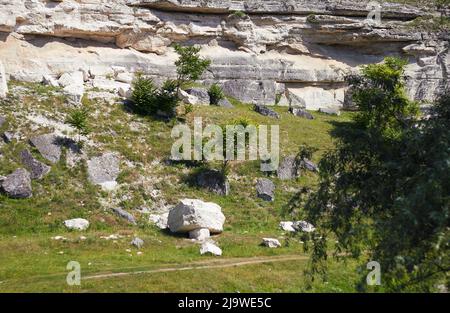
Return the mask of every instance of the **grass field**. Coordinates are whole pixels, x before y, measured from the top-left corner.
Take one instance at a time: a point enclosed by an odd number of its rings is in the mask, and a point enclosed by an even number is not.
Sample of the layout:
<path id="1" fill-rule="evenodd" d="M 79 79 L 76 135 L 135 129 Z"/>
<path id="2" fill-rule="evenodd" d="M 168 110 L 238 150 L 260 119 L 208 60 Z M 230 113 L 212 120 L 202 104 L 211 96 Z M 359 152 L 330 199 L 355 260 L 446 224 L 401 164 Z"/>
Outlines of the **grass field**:
<path id="1" fill-rule="evenodd" d="M 63 158 L 42 181 L 33 181 L 33 198 L 17 201 L 0 194 L 0 292 L 139 292 L 152 291 L 173 292 L 252 292 L 355 291 L 355 284 L 360 277 L 356 269 L 356 263 L 336 264 L 331 261 L 331 272 L 326 282 L 317 279 L 309 289 L 303 273 L 309 261 L 298 238 L 291 238 L 277 227 L 281 220 L 294 220 L 296 214 L 286 205 L 303 186 L 313 187 L 317 182 L 316 174 L 306 173 L 296 180 L 284 181 L 271 177 L 276 186 L 275 202 L 266 202 L 256 197 L 255 178 L 267 176 L 259 168 L 259 161 L 233 163 L 230 177 L 231 195 L 223 197 L 189 185 L 189 178 L 197 169 L 188 164 L 166 162 L 173 141 L 170 137 L 171 129 L 178 121 L 166 122 L 132 114 L 120 101 L 112 104 L 85 99 L 82 104 L 90 108 L 92 132 L 88 139 L 95 144 L 86 146 L 87 155 L 95 155 L 105 151 L 118 151 L 122 158 L 119 189 L 109 194 L 88 182 L 85 166 L 81 164 L 73 168 L 68 167 Z M 240 118 L 246 118 L 257 124 L 280 124 L 281 156 L 295 154 L 301 144 L 308 144 L 319 149 L 312 159 L 317 162 L 325 151 L 333 147 L 332 129 L 350 118 L 351 113 L 344 113 L 339 117 L 313 113 L 315 120 L 302 119 L 289 114 L 286 107 L 274 107 L 281 116 L 280 120 L 270 119 L 253 112 L 250 106 L 234 101 L 235 108 L 227 109 L 211 106 L 198 106 L 185 119 L 191 125 L 194 116 L 202 116 L 205 123 L 225 124 Z M 44 160 L 28 145 L 27 138 L 51 131 L 44 127 L 37 128 L 27 120 L 27 116 L 38 115 L 63 123 L 70 108 L 56 90 L 38 85 L 15 83 L 12 90 L 20 90 L 21 97 L 0 103 L 0 115 L 7 116 L 7 122 L 0 131 L 13 130 L 21 133 L 21 139 L 1 146 L 0 175 L 6 175 L 20 166 L 19 153 L 24 147 L 30 148 L 37 159 Z M 145 207 L 156 209 L 162 202 L 172 205 L 182 198 L 196 198 L 220 204 L 227 219 L 223 233 L 215 238 L 224 253 L 222 257 L 199 256 L 199 245 L 186 238 L 168 233 L 149 223 L 147 215 L 140 213 L 135 209 Z M 67 263 L 72 260 L 80 263 L 83 277 L 103 273 L 132 272 L 191 266 L 201 262 L 211 265 L 221 262 L 238 262 L 244 258 L 254 260 L 269 258 L 267 262 L 228 267 L 191 269 L 180 271 L 157 272 L 84 280 L 80 286 L 71 287 L 66 284 Z M 91 224 L 88 230 L 83 232 L 70 232 L 61 224 L 66 218 L 87 218 Z M 111 207 L 121 207 L 137 216 L 138 226 L 131 226 L 111 212 Z M 262 237 L 280 238 L 283 248 L 271 249 L 260 246 Z M 139 251 L 129 244 L 133 236 L 138 236 L 145 241 L 145 246 Z M 118 233 L 121 237 L 111 241 L 100 237 Z M 274 259 L 285 256 L 295 256 L 296 260 L 278 261 Z M 159 190 L 160 196 L 150 196 L 151 190 Z M 53 236 L 63 236 L 67 240 L 52 240 Z"/>

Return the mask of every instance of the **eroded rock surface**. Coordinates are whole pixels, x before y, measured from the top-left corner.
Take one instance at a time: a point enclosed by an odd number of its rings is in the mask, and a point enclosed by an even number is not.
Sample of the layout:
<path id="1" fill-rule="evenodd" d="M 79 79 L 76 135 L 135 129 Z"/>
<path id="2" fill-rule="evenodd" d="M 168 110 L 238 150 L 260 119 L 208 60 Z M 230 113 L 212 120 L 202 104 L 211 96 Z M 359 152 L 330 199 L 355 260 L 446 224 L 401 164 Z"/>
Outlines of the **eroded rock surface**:
<path id="1" fill-rule="evenodd" d="M 331 106 L 343 107 L 346 89 L 344 78 L 346 73 L 356 70 L 359 65 L 380 62 L 386 55 L 406 56 L 409 60 L 406 74 L 409 95 L 417 100 L 432 100 L 448 83 L 450 57 L 448 51 L 448 35 L 444 32 L 417 31 L 409 22 L 420 16 L 439 13 L 426 6 L 419 8 L 401 3 L 382 2 L 382 23 L 378 25 L 366 19 L 370 9 L 369 0 L 356 1 L 318 0 L 260 1 L 246 0 L 187 0 L 162 0 L 60 1 L 0 0 L 0 59 L 5 67 L 5 74 L 13 79 L 40 82 L 46 74 L 57 79 L 64 73 L 82 72 L 84 79 L 97 79 L 96 85 L 115 89 L 122 88 L 104 80 L 109 75 L 121 83 L 129 83 L 131 76 L 127 74 L 140 70 L 159 80 L 176 77 L 174 62 L 176 56 L 171 45 L 175 43 L 200 45 L 202 55 L 212 60 L 212 65 L 202 78 L 207 86 L 217 81 L 227 94 L 244 102 L 273 105 L 279 94 L 283 95 L 281 104 L 299 106 L 313 110 Z M 78 102 L 83 90 L 76 83 L 65 86 L 68 95 Z M 125 69 L 119 75 L 112 67 Z M 236 11 L 243 11 L 244 15 L 232 14 Z M 1 83 L 0 97 L 5 86 Z"/>

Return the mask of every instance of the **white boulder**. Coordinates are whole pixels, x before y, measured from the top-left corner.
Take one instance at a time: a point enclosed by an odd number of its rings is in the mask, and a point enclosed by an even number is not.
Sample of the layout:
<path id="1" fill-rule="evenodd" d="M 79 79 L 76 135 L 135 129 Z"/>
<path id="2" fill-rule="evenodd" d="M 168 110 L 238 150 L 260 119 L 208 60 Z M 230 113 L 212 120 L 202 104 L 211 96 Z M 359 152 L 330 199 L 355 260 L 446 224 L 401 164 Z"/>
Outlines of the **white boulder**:
<path id="1" fill-rule="evenodd" d="M 276 248 L 281 247 L 281 243 L 276 239 L 272 238 L 263 238 L 263 244 L 268 247 L 271 248 Z"/>
<path id="2" fill-rule="evenodd" d="M 211 242 L 204 242 L 201 246 L 200 250 L 200 254 L 202 255 L 207 254 L 211 254 L 216 256 L 220 256 L 222 255 L 222 251 L 218 246 Z"/>
<path id="3" fill-rule="evenodd" d="M 280 222 L 280 224 L 279 225 L 282 230 L 289 232 L 294 232 L 298 231 L 294 228 L 294 222 L 288 221 L 284 222 Z"/>
<path id="4" fill-rule="evenodd" d="M 58 82 L 60 86 L 65 87 L 73 85 L 79 86 L 83 86 L 84 82 L 84 77 L 83 72 L 79 71 L 74 71 L 76 72 L 71 72 L 65 73 L 59 78 Z"/>
<path id="5" fill-rule="evenodd" d="M 221 233 L 223 230 L 223 225 L 225 221 L 225 217 L 222 212 L 220 206 L 214 203 L 201 201 L 196 199 L 182 199 L 175 208 L 172 209 L 169 213 L 168 220 L 168 224 L 171 231 L 185 233 L 201 228 L 206 228 L 212 233 Z"/>
<path id="6" fill-rule="evenodd" d="M 308 232 L 309 233 L 315 231 L 315 227 L 312 224 L 305 221 L 298 221 L 294 223 L 293 222 L 293 227 L 298 231 Z"/>
<path id="7" fill-rule="evenodd" d="M 82 231 L 87 229 L 89 226 L 89 221 L 88 221 L 85 219 L 80 218 L 77 218 L 73 219 L 64 221 L 64 225 L 69 229 L 74 230 L 78 230 Z"/>
<path id="8" fill-rule="evenodd" d="M 188 104 L 192 105 L 196 105 L 199 101 L 197 97 L 188 93 L 183 90 L 180 89 L 178 93 L 179 98 L 185 103 Z"/>

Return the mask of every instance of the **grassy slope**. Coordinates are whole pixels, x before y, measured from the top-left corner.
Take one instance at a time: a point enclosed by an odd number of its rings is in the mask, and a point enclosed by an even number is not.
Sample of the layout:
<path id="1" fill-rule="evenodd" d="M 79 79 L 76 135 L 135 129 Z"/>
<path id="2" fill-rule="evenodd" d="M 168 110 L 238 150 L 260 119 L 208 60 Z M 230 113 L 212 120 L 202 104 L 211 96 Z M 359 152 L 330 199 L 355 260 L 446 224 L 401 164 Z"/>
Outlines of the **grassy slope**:
<path id="1" fill-rule="evenodd" d="M 255 198 L 254 179 L 266 175 L 259 171 L 257 162 L 245 162 L 233 165 L 231 180 L 231 195 L 227 197 L 218 196 L 191 186 L 187 182 L 189 175 L 196 169 L 182 164 L 166 165 L 163 160 L 168 156 L 172 142 L 170 132 L 174 124 L 154 120 L 127 112 L 121 103 L 109 104 L 85 100 L 84 105 L 90 107 L 93 115 L 91 138 L 99 145 L 88 150 L 89 155 L 97 154 L 101 151 L 118 151 L 126 159 L 134 162 L 136 166 L 132 168 L 122 164 L 120 177 L 121 187 L 113 196 L 88 183 L 83 164 L 70 170 L 63 160 L 52 167 L 51 173 L 41 181 L 33 182 L 34 195 L 32 199 L 15 200 L 0 196 L 0 291 L 237 291 L 306 291 L 303 273 L 306 261 L 297 261 L 213 270 L 190 271 L 179 273 L 163 273 L 88 281 L 80 287 L 68 287 L 65 283 L 66 263 L 72 259 L 81 263 L 83 273 L 128 271 L 138 268 L 155 268 L 215 259 L 198 255 L 198 246 L 185 238 L 168 234 L 147 223 L 145 216 L 132 210 L 140 206 L 154 207 L 159 199 L 152 199 L 148 194 L 153 189 L 161 190 L 163 199 L 173 204 L 183 197 L 198 198 L 220 204 L 227 218 L 225 232 L 216 238 L 224 253 L 223 258 L 302 254 L 302 244 L 295 240 L 289 240 L 278 228 L 279 220 L 292 219 L 286 209 L 286 204 L 300 187 L 315 185 L 316 175 L 307 174 L 296 181 L 282 181 L 272 177 L 277 187 L 275 202 L 269 203 Z M 255 114 L 248 105 L 238 104 L 231 110 L 214 107 L 198 107 L 186 118 L 190 124 L 194 116 L 202 116 L 205 123 L 223 124 L 244 117 L 260 124 L 279 124 L 282 156 L 295 153 L 300 144 L 306 143 L 321 149 L 315 156 L 315 162 L 325 150 L 333 147 L 331 132 L 333 122 L 347 120 L 350 114 L 334 117 L 313 113 L 316 119 L 311 121 L 294 117 L 286 112 L 286 108 L 275 108 L 282 116 L 281 120 L 274 120 Z M 35 112 L 62 121 L 69 109 L 60 96 L 55 96 L 52 90 L 35 85 L 25 85 L 28 95 L 18 101 L 0 106 L 0 114 L 8 116 L 8 123 L 2 130 L 19 128 L 24 140 L 3 146 L 1 150 L 4 155 L 0 160 L 0 175 L 7 174 L 21 165 L 16 155 L 27 145 L 26 138 L 39 133 L 46 133 L 45 129 L 36 130 L 21 122 L 28 113 Z M 311 291 L 351 291 L 357 275 L 353 263 L 346 268 L 332 271 L 328 283 L 315 283 Z M 124 208 L 138 217 L 140 225 L 133 227 L 116 217 L 101 205 L 99 199 Z M 86 217 L 91 223 L 89 230 L 81 234 L 88 238 L 80 241 L 80 233 L 67 231 L 61 224 L 65 218 Z M 258 245 L 264 235 L 279 238 L 285 245 L 279 249 L 268 249 Z M 135 234 L 147 242 L 140 254 L 128 244 Z M 99 238 L 112 234 L 123 234 L 123 238 L 113 241 Z M 50 240 L 56 234 L 68 238 L 66 242 Z M 141 130 L 137 133 L 131 125 L 138 126 Z"/>

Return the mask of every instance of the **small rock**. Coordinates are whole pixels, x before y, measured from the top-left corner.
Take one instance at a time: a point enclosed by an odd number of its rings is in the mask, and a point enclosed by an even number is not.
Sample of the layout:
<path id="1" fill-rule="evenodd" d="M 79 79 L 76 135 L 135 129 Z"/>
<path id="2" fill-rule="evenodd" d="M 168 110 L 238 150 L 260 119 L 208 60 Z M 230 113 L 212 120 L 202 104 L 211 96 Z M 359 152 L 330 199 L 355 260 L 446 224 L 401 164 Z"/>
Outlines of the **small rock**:
<path id="1" fill-rule="evenodd" d="M 298 221 L 293 223 L 293 227 L 298 231 L 309 232 L 307 233 L 313 232 L 315 231 L 315 227 L 312 224 L 305 221 Z"/>
<path id="2" fill-rule="evenodd" d="M 294 222 L 290 221 L 285 221 L 287 222 L 280 222 L 279 226 L 281 226 L 279 227 L 285 231 L 290 232 L 294 232 L 298 231 L 294 228 Z"/>
<path id="3" fill-rule="evenodd" d="M 295 107 L 291 107 L 289 110 L 292 114 L 298 117 L 300 117 L 312 120 L 313 119 L 314 119 L 313 115 L 304 109 L 303 108 Z"/>
<path id="4" fill-rule="evenodd" d="M 199 241 L 203 241 L 210 237 L 210 233 L 209 229 L 205 228 L 200 228 L 202 229 L 196 229 L 189 232 L 189 238 L 194 239 Z"/>
<path id="5" fill-rule="evenodd" d="M 54 134 L 47 134 L 39 136 L 30 139 L 31 144 L 38 149 L 38 150 L 43 157 L 52 163 L 56 163 L 60 160 L 61 154 L 61 138 Z"/>
<path id="6" fill-rule="evenodd" d="M 60 86 L 65 87 L 72 85 L 81 86 L 83 86 L 84 82 L 84 77 L 82 72 L 80 71 L 74 71 L 76 72 L 65 73 L 59 78 L 58 82 Z"/>
<path id="7" fill-rule="evenodd" d="M 154 214 L 150 214 L 149 217 L 149 221 L 153 223 L 159 228 L 163 230 L 168 228 L 168 217 L 169 213 L 165 213 L 160 215 Z"/>
<path id="8" fill-rule="evenodd" d="M 276 248 L 281 247 L 281 243 L 276 239 L 272 238 L 263 238 L 263 245 L 270 248 Z"/>
<path id="9" fill-rule="evenodd" d="M 305 158 L 306 159 L 303 159 L 301 163 L 301 167 L 307 170 L 314 172 L 319 172 L 319 169 L 317 165 L 311 161 Z"/>
<path id="10" fill-rule="evenodd" d="M 274 193 L 275 187 L 274 183 L 270 180 L 265 178 L 259 178 L 256 185 L 257 195 L 258 197 L 266 201 L 273 201 L 274 199 Z"/>
<path id="11" fill-rule="evenodd" d="M 145 242 L 141 239 L 137 237 L 135 237 L 131 242 L 130 244 L 138 248 L 139 249 L 141 249 L 143 247 L 144 243 Z"/>
<path id="12" fill-rule="evenodd" d="M 254 110 L 258 113 L 262 115 L 274 118 L 279 119 L 280 117 L 278 113 L 268 108 L 267 106 L 263 105 L 259 105 L 255 104 L 254 106 Z"/>
<path id="13" fill-rule="evenodd" d="M 73 230 L 77 230 L 81 231 L 86 230 L 89 226 L 89 221 L 88 221 L 85 219 L 80 218 L 77 218 L 73 219 L 64 221 L 64 225 L 69 229 Z"/>
<path id="14" fill-rule="evenodd" d="M 16 137 L 14 133 L 12 132 L 7 131 L 2 134 L 2 137 L 5 143 L 11 143 L 15 138 Z"/>
<path id="15" fill-rule="evenodd" d="M 75 104 L 77 104 L 81 103 L 81 101 L 84 95 L 85 90 L 83 85 L 69 85 L 63 88 L 63 92 L 67 97 L 70 103 L 71 102 Z"/>
<path id="16" fill-rule="evenodd" d="M 298 169 L 297 158 L 294 156 L 289 156 L 285 158 L 284 158 L 282 162 L 280 164 L 277 170 L 277 175 L 279 179 L 283 180 L 287 180 L 296 178 L 298 175 Z"/>
<path id="17" fill-rule="evenodd" d="M 196 105 L 198 102 L 198 98 L 194 96 L 189 94 L 185 91 L 180 89 L 178 93 L 178 96 L 184 103 L 192 105 Z"/>
<path id="18" fill-rule="evenodd" d="M 48 86 L 55 87 L 59 87 L 59 83 L 53 76 L 49 75 L 44 75 L 42 81 L 43 84 Z"/>
<path id="19" fill-rule="evenodd" d="M 219 101 L 217 105 L 221 107 L 228 108 L 232 108 L 234 107 L 230 101 L 226 98 L 224 98 L 220 100 Z"/>
<path id="20" fill-rule="evenodd" d="M 30 173 L 24 169 L 18 169 L 11 174 L 5 177 L 1 182 L 1 186 L 3 190 L 9 197 L 14 198 L 28 198 L 32 196 L 32 190 Z"/>
<path id="21" fill-rule="evenodd" d="M 136 225 L 137 223 L 134 216 L 131 214 L 120 208 L 113 208 L 112 210 L 120 217 L 125 219 L 132 224 Z"/>
<path id="22" fill-rule="evenodd" d="M 216 256 L 220 256 L 222 255 L 222 251 L 219 247 L 214 244 L 210 242 L 204 242 L 201 246 L 200 250 L 200 254 L 202 255 L 207 254 L 211 254 Z"/>
<path id="23" fill-rule="evenodd" d="M 24 165 L 30 170 L 31 175 L 31 179 L 40 179 L 50 172 L 51 167 L 35 159 L 28 149 L 24 149 L 20 154 L 21 160 Z"/>
<path id="24" fill-rule="evenodd" d="M 193 88 L 186 90 L 188 94 L 189 94 L 197 98 L 198 100 L 197 104 L 209 105 L 210 103 L 210 97 L 207 90 L 203 88 Z"/>
<path id="25" fill-rule="evenodd" d="M 341 112 L 340 112 L 339 108 L 333 107 L 329 107 L 327 108 L 321 108 L 320 107 L 319 112 L 330 115 L 335 115 L 340 116 Z"/>

